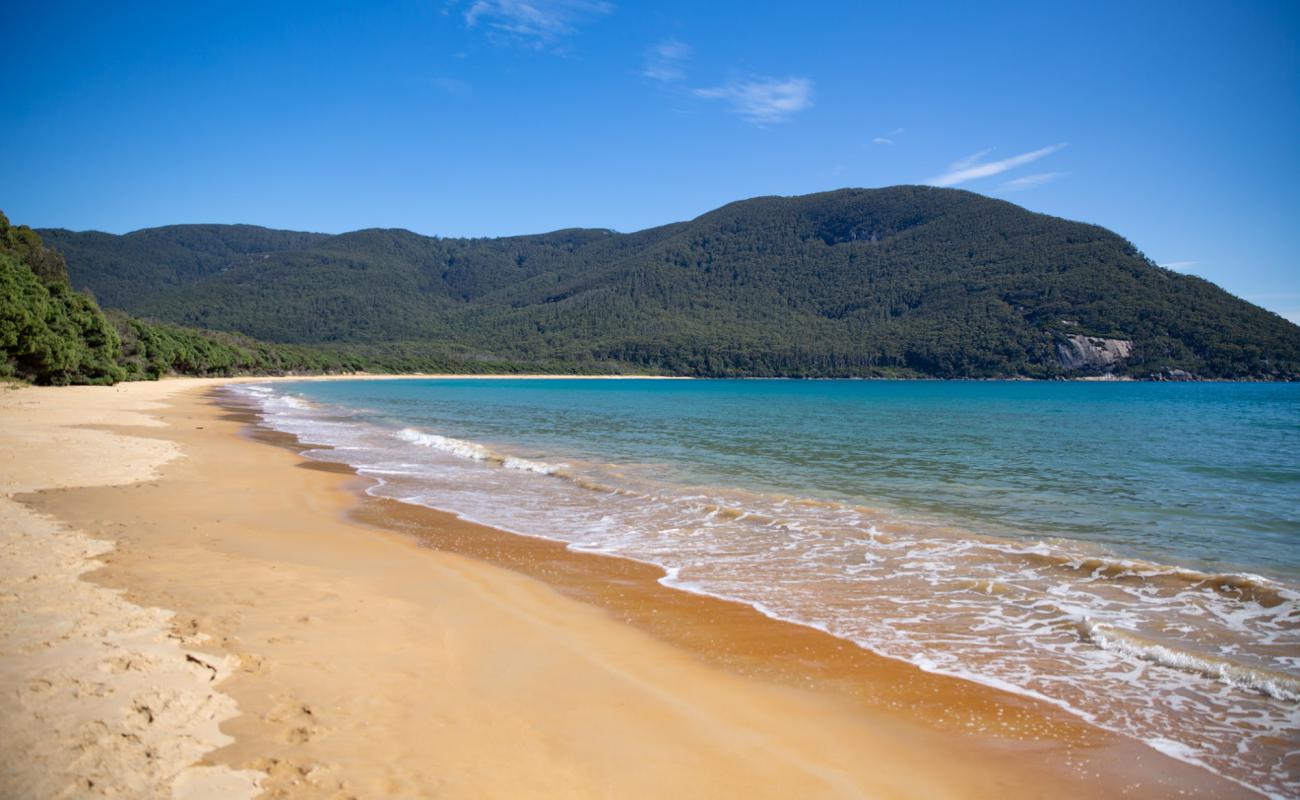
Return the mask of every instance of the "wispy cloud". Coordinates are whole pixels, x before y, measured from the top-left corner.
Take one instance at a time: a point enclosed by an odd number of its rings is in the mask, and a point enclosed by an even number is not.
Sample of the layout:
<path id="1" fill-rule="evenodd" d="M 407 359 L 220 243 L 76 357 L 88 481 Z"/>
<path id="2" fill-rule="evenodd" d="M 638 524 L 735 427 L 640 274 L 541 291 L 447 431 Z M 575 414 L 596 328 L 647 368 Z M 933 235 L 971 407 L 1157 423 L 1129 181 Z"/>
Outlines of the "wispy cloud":
<path id="1" fill-rule="evenodd" d="M 877 136 L 872 139 L 872 144 L 883 145 L 893 145 L 898 137 L 905 132 L 903 128 L 899 127 L 882 135 Z"/>
<path id="2" fill-rule="evenodd" d="M 812 81 L 806 78 L 791 77 L 782 79 L 762 78 L 731 82 L 723 86 L 695 89 L 693 93 L 699 98 L 726 101 L 732 110 L 748 122 L 760 125 L 785 122 L 793 115 L 812 106 Z"/>
<path id="3" fill-rule="evenodd" d="M 647 53 L 641 73 L 644 77 L 663 82 L 672 82 L 681 81 L 686 77 L 684 67 L 691 54 L 691 48 L 686 44 L 675 39 L 669 39 L 652 46 Z"/>
<path id="4" fill-rule="evenodd" d="M 1004 182 L 999 188 L 1005 191 L 1019 191 L 1039 186 L 1066 176 L 1070 173 L 1062 172 L 1046 172 L 1027 175 Z"/>
<path id="5" fill-rule="evenodd" d="M 470 27 L 482 26 L 495 34 L 518 40 L 538 49 L 550 49 L 559 40 L 574 33 L 578 25 L 595 17 L 612 13 L 614 6 L 603 0 L 475 0 L 464 14 L 466 25 Z"/>
<path id="6" fill-rule="evenodd" d="M 949 168 L 951 172 L 966 170 L 994 151 L 997 148 L 987 148 L 971 155 L 955 161 Z"/>
<path id="7" fill-rule="evenodd" d="M 981 160 L 993 150 L 990 148 L 954 162 L 945 173 L 926 182 L 934 186 L 952 186 L 979 178 L 992 176 L 1035 161 L 1060 150 L 1065 147 L 1065 143 L 1060 143 L 997 161 L 985 162 Z"/>
<path id="8" fill-rule="evenodd" d="M 1183 270 L 1195 265 L 1198 262 L 1190 260 L 1183 261 L 1178 261 L 1162 263 L 1158 266 L 1168 269 L 1175 270 Z"/>

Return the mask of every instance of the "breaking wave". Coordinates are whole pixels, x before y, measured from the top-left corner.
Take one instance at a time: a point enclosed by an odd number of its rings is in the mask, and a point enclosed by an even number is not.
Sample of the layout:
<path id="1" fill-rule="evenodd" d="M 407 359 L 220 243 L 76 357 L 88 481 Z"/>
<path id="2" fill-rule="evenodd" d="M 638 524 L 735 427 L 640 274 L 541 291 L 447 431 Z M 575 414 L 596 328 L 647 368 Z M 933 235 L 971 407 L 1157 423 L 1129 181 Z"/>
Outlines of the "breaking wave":
<path id="1" fill-rule="evenodd" d="M 1258 692 L 1282 701 L 1300 701 L 1300 678 L 1276 671 L 1258 668 L 1235 662 L 1227 658 L 1184 650 L 1155 641 L 1133 632 L 1103 623 L 1087 621 L 1082 627 L 1082 636 L 1101 648 L 1173 668 L 1194 672 L 1215 678 L 1230 686 Z"/>

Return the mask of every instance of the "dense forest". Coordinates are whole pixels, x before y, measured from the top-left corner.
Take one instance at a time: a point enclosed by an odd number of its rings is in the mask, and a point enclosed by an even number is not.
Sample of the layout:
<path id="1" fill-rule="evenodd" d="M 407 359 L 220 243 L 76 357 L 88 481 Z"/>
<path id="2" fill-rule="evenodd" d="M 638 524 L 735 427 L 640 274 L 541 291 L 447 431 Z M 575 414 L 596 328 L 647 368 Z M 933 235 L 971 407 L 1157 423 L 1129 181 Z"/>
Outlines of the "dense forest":
<path id="1" fill-rule="evenodd" d="M 6 217 L 0 214 L 0 356 L 0 377 L 15 377 L 49 383 L 114 383 L 127 377 L 127 370 L 118 362 L 122 352 L 120 336 L 90 296 L 71 290 L 63 262 L 58 253 L 44 246 L 39 236 L 28 228 L 10 226 Z"/>
<path id="2" fill-rule="evenodd" d="M 366 343 L 349 345 L 269 344 L 244 335 L 141 319 L 117 309 L 102 310 L 90 290 L 73 291 L 64 257 L 27 226 L 15 226 L 0 212 L 0 379 L 15 379 L 41 384 L 110 384 L 125 380 L 154 380 L 166 375 L 218 376 L 295 374 L 448 372 L 471 373 L 572 372 L 572 366 L 555 360 L 523 361 L 470 357 L 454 348 L 432 344 Z M 613 371 L 627 367 L 613 363 L 598 366 L 591 371 Z M 294 242 L 297 234 L 284 238 L 262 238 L 261 242 Z M 250 228 L 250 241 L 257 241 L 258 228 Z"/>
<path id="3" fill-rule="evenodd" d="M 155 379 L 165 374 L 226 375 L 241 373 L 325 372 L 352 371 L 362 368 L 362 359 L 354 354 L 301 345 L 266 345 L 246 337 L 142 321 L 117 311 L 103 312 L 90 294 L 73 290 L 62 255 L 45 245 L 39 235 L 26 226 L 12 226 L 0 212 L 0 376 L 45 384 L 109 384 L 124 380 Z"/>
<path id="4" fill-rule="evenodd" d="M 89 288 L 107 307 L 195 328 L 235 331 L 271 343 L 342 348 L 362 360 L 385 358 L 388 369 L 433 362 L 463 371 L 526 367 L 578 372 L 634 369 L 696 375 L 1055 377 L 1107 373 L 1141 376 L 1187 373 L 1210 378 L 1292 378 L 1300 374 L 1300 328 L 1201 279 L 1158 268 L 1126 240 L 1100 227 L 1037 214 L 1008 203 L 959 190 L 903 186 L 739 201 L 691 220 L 629 234 L 583 229 L 496 239 L 448 239 L 380 228 L 333 235 L 278 231 L 249 226 L 189 225 L 142 230 L 122 236 L 49 229 L 40 233 L 66 256 L 73 286 Z M 1078 355 L 1092 341 L 1120 356 L 1105 362 Z"/>

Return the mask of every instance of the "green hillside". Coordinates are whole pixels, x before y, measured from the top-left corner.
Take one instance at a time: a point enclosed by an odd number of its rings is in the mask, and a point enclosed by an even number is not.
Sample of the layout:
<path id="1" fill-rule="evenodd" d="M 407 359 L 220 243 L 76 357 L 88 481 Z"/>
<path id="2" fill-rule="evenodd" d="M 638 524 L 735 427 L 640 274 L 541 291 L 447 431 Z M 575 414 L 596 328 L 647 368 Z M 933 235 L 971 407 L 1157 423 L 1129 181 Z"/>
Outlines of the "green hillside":
<path id="1" fill-rule="evenodd" d="M 1180 369 L 1207 378 L 1282 378 L 1300 375 L 1300 328 L 1201 279 L 1158 268 L 1124 239 L 1102 228 L 1029 212 L 1012 204 L 959 190 L 905 186 L 741 201 L 685 222 L 630 234 L 579 229 L 500 239 L 444 239 L 398 230 L 366 230 L 334 236 L 274 231 L 247 226 L 173 226 L 119 236 L 51 230 L 40 233 L 66 255 L 74 286 L 91 288 L 106 305 L 182 325 L 230 330 L 272 342 L 394 348 L 415 357 L 429 349 L 469 362 L 539 363 L 582 372 L 615 364 L 696 375 L 919 375 L 945 377 L 1055 376 L 1111 372 L 1143 376 Z"/>
<path id="2" fill-rule="evenodd" d="M 61 254 L 45 245 L 38 234 L 26 226 L 12 226 L 0 212 L 0 377 L 44 384 L 110 384 L 125 380 L 155 379 L 167 374 L 215 375 L 353 371 L 375 365 L 376 360 L 319 346 L 268 345 L 243 336 L 142 321 L 118 311 L 105 314 L 90 294 L 72 289 Z"/>

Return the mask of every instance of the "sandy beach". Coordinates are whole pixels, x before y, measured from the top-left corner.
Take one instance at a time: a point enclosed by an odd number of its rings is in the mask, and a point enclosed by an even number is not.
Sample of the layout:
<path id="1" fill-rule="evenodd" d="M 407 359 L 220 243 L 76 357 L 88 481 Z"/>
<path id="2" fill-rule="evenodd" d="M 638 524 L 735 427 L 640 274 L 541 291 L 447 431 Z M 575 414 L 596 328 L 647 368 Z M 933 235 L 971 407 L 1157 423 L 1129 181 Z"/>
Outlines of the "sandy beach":
<path id="1" fill-rule="evenodd" d="M 0 390 L 0 553 L 0 796 L 9 797 L 900 797 L 1254 797 L 1234 783 L 1097 728 L 1051 705 L 887 660 L 818 631 L 774 621 L 745 606 L 664 588 L 658 569 L 485 528 L 446 514 L 364 496 L 365 481 L 348 470 L 306 460 L 290 437 L 256 428 L 253 416 L 213 394 L 222 380 L 180 379 L 109 387 L 25 388 Z"/>

